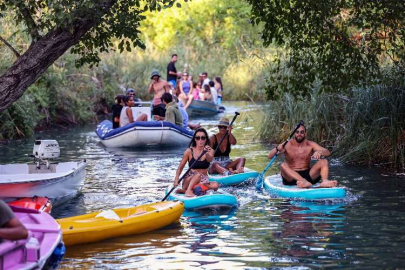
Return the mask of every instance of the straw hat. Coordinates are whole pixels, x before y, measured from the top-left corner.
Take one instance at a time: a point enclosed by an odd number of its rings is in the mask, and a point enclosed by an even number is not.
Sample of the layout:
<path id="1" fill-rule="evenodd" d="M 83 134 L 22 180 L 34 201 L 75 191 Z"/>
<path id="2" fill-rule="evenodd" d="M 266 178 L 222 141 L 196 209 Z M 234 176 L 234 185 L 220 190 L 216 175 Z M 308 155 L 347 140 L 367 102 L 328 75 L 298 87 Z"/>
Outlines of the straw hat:
<path id="1" fill-rule="evenodd" d="M 215 126 L 227 126 L 231 125 L 229 123 L 229 119 L 227 118 L 221 118 L 217 125 Z"/>

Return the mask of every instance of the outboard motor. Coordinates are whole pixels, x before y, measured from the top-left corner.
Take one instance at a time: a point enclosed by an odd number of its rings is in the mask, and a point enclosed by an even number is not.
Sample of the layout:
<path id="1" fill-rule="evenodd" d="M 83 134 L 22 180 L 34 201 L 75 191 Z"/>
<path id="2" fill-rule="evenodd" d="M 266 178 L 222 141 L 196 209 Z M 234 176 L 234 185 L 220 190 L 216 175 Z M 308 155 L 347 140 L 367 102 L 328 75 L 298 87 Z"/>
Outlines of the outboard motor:
<path id="1" fill-rule="evenodd" d="M 34 145 L 33 154 L 34 160 L 37 164 L 37 168 L 40 168 L 41 162 L 43 163 L 46 162 L 46 166 L 48 170 L 49 169 L 50 163 L 49 164 L 49 159 L 59 158 L 60 154 L 60 150 L 58 142 L 55 140 L 42 140 L 36 139 Z"/>

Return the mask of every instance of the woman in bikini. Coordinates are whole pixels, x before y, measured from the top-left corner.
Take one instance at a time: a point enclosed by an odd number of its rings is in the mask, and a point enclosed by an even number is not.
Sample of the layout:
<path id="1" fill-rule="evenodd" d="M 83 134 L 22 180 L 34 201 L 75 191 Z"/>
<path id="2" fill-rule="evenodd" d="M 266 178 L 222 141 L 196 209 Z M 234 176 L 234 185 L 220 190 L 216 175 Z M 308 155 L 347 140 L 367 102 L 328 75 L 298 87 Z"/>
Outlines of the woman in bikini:
<path id="1" fill-rule="evenodd" d="M 244 173 L 245 158 L 238 158 L 235 160 L 231 160 L 229 156 L 231 151 L 231 145 L 236 145 L 237 141 L 233 134 L 231 132 L 232 128 L 229 123 L 229 119 L 225 118 L 222 118 L 217 125 L 219 130 L 219 133 L 212 135 L 210 139 L 210 145 L 213 149 L 217 149 L 219 142 L 228 129 L 228 133 L 218 149 L 214 154 L 214 160 L 211 165 L 209 171 L 210 174 L 220 174 L 227 175 L 240 173 Z"/>
<path id="2" fill-rule="evenodd" d="M 189 163 L 189 167 L 193 165 L 192 169 L 188 172 L 183 181 L 182 188 L 175 191 L 178 193 L 185 193 L 186 196 L 191 197 L 198 195 L 204 195 L 207 190 L 217 190 L 220 185 L 216 182 L 210 182 L 208 176 L 208 169 L 214 156 L 214 151 L 208 144 L 208 132 L 203 128 L 198 128 L 195 132 L 189 147 L 185 152 L 176 173 L 174 184 L 175 187 L 179 185 L 179 178 L 181 173 L 187 162 Z M 207 151 L 197 162 L 196 160 L 204 150 Z"/>

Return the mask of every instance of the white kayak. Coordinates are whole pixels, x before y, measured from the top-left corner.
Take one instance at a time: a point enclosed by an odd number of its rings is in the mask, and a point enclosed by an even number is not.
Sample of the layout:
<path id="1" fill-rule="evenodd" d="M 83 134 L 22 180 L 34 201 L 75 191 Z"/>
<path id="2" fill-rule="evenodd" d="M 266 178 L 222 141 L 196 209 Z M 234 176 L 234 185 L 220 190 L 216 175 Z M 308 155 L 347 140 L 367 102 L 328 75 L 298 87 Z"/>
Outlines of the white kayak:
<path id="1" fill-rule="evenodd" d="M 234 174 L 226 176 L 218 174 L 213 174 L 209 175 L 209 180 L 218 182 L 221 186 L 229 186 L 238 185 L 246 182 L 250 180 L 258 177 L 259 173 L 255 171 L 245 168 L 244 173 Z"/>
<path id="2" fill-rule="evenodd" d="M 215 209 L 220 209 L 224 210 L 239 206 L 236 197 L 224 191 L 220 190 L 220 189 L 211 194 L 210 193 L 205 195 L 192 197 L 188 197 L 183 194 L 176 193 L 177 188 L 175 188 L 170 194 L 168 198 L 170 200 L 177 200 L 183 202 L 186 210 L 192 210 Z M 172 189 L 173 185 L 169 185 L 166 190 L 166 194 Z"/>
<path id="3" fill-rule="evenodd" d="M 329 199 L 344 198 L 346 195 L 346 189 L 342 187 L 326 188 L 320 188 L 319 185 L 315 185 L 311 188 L 300 188 L 295 185 L 291 185 L 291 186 L 283 184 L 281 175 L 277 174 L 278 175 L 268 176 L 264 181 L 264 186 L 267 191 L 278 196 L 288 198 L 296 198 L 309 200 L 324 199 Z"/>
<path id="4" fill-rule="evenodd" d="M 193 100 L 187 109 L 187 112 L 190 117 L 199 117 L 210 116 L 215 115 L 221 112 L 223 112 L 224 108 L 225 107 L 219 106 L 214 103 L 206 101 L 198 100 Z"/>

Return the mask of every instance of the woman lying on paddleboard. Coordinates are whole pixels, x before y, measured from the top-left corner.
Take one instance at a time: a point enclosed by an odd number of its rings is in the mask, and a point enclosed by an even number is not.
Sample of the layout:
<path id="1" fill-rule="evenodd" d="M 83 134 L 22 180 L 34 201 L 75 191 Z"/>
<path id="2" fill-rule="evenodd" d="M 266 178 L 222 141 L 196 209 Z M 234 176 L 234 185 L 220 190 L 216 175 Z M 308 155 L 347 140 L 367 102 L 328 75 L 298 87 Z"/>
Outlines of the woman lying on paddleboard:
<path id="1" fill-rule="evenodd" d="M 185 193 L 185 195 L 191 197 L 197 195 L 204 195 L 208 189 L 217 190 L 220 185 L 216 182 L 210 182 L 208 176 L 208 169 L 214 156 L 214 151 L 208 144 L 208 132 L 203 128 L 198 128 L 195 132 L 189 147 L 184 153 L 183 157 L 177 170 L 174 185 L 176 188 L 179 184 L 179 177 L 187 161 L 192 168 L 184 178 L 182 189 L 177 189 L 176 193 Z M 204 150 L 208 151 L 197 161 L 196 160 Z"/>

